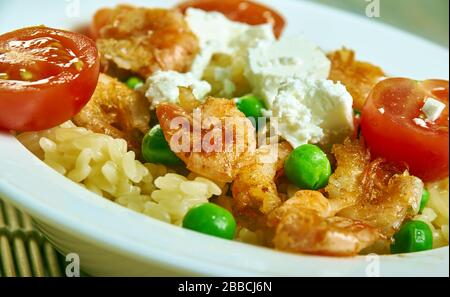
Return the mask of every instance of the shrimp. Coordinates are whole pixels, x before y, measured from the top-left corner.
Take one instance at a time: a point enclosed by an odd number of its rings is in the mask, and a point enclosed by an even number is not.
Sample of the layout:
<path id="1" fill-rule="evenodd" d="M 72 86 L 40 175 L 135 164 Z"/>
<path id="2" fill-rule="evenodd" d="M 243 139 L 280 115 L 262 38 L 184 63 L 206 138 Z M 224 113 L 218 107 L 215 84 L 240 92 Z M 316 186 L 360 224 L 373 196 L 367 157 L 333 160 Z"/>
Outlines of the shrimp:
<path id="1" fill-rule="evenodd" d="M 189 70 L 193 60 L 199 51 L 199 42 L 196 36 L 190 29 L 182 14 L 175 10 L 138 8 L 126 5 L 120 5 L 113 9 L 106 8 L 98 11 L 94 17 L 93 24 L 93 33 L 97 40 L 97 46 L 101 55 L 101 63 L 105 72 L 117 68 L 138 74 L 145 78 L 158 70 L 172 70 L 180 72 L 185 72 Z"/>
<path id="2" fill-rule="evenodd" d="M 330 53 L 328 57 L 331 61 L 331 69 L 329 79 L 344 84 L 349 92 L 352 96 L 354 101 L 354 109 L 361 110 L 369 93 L 372 90 L 373 86 L 386 76 L 381 68 L 368 63 L 355 60 L 355 53 L 351 50 L 343 48 L 343 49 Z"/>
<path id="3" fill-rule="evenodd" d="M 284 161 L 292 150 L 290 144 L 286 142 L 281 142 L 283 143 L 261 146 L 252 157 L 254 161 L 248 162 L 248 166 L 243 166 L 235 178 L 232 186 L 232 190 L 234 205 L 234 212 L 240 216 L 251 218 L 267 214 L 280 205 L 282 201 L 277 192 L 276 179 L 282 172 L 284 165 Z M 274 152 L 277 155 L 273 156 Z"/>
<path id="4" fill-rule="evenodd" d="M 366 169 L 361 187 L 364 193 L 355 205 L 345 208 L 337 214 L 347 218 L 359 220 L 379 229 L 382 234 L 387 238 L 391 238 L 398 230 L 405 219 L 414 217 L 418 211 L 424 184 L 419 178 L 409 175 L 407 171 L 400 171 L 399 168 L 380 159 L 376 159 L 369 164 Z"/>
<path id="5" fill-rule="evenodd" d="M 379 158 L 371 160 L 369 152 L 362 142 L 347 140 L 343 144 L 335 145 L 333 150 L 337 163 L 337 168 L 329 180 L 329 184 L 323 191 L 327 198 L 319 191 L 299 191 L 291 198 L 267 215 L 267 225 L 276 229 L 273 241 L 275 248 L 288 251 L 343 256 L 356 255 L 363 249 L 379 242 L 387 242 L 399 228 L 404 220 L 417 214 L 423 188 L 423 184 L 421 180 L 409 174 L 404 166 L 393 164 Z"/>
<path id="6" fill-rule="evenodd" d="M 368 151 L 363 144 L 356 141 L 345 140 L 344 144 L 335 145 L 333 149 L 337 160 L 337 169 L 331 177 L 328 185 L 325 189 L 330 200 L 338 204 L 341 209 L 336 214 L 340 216 L 361 221 L 373 227 L 378 228 L 385 237 L 389 238 L 397 231 L 404 220 L 415 215 L 418 211 L 424 183 L 418 178 L 410 175 L 404 166 L 393 164 L 379 158 L 371 161 Z"/>
<path id="7" fill-rule="evenodd" d="M 255 129 L 250 121 L 237 108 L 233 100 L 208 97 L 192 114 L 176 104 L 162 103 L 157 106 L 156 113 L 165 137 L 172 149 L 185 164 L 190 171 L 209 178 L 217 182 L 228 183 L 232 181 L 241 167 L 252 160 L 249 156 L 254 155 L 256 144 Z M 185 143 L 186 137 L 188 144 L 178 148 L 180 139 Z M 182 127 L 173 127 L 177 120 Z M 201 116 L 200 121 L 196 119 L 197 115 Z"/>
<path id="8" fill-rule="evenodd" d="M 335 256 L 351 256 L 356 255 L 365 248 L 376 242 L 379 238 L 377 229 L 369 226 L 361 222 L 337 216 L 333 217 L 325 218 L 321 216 L 316 212 L 308 209 L 302 209 L 301 211 L 291 212 L 287 213 L 281 220 L 276 229 L 276 234 L 273 241 L 276 249 L 293 252 L 308 253 Z"/>
<path id="9" fill-rule="evenodd" d="M 73 121 L 76 125 L 84 127 L 98 133 L 106 134 L 116 138 L 122 138 L 126 140 L 130 149 L 139 154 L 143 135 L 149 130 L 150 112 L 148 101 L 140 94 L 130 89 L 124 84 L 115 79 L 104 74 L 100 74 L 98 84 L 94 93 L 91 99 L 88 103 L 78 114 L 74 116 Z"/>
<path id="10" fill-rule="evenodd" d="M 356 204 L 358 200 L 363 194 L 363 190 L 361 186 L 365 169 L 370 160 L 370 155 L 366 148 L 357 141 L 346 140 L 343 145 L 333 145 L 332 152 L 336 160 L 337 165 L 333 174 L 330 176 L 328 184 L 324 190 L 328 193 L 328 197 L 337 203 L 340 203 L 342 208 Z"/>
<path id="11" fill-rule="evenodd" d="M 320 191 L 301 190 L 296 192 L 294 196 L 285 201 L 282 205 L 278 207 L 270 213 L 268 215 L 268 220 L 267 222 L 269 226 L 277 226 L 283 217 L 290 212 L 299 210 L 304 209 L 308 209 L 317 212 L 320 216 L 325 217 L 330 217 L 335 215 L 338 210 Z"/>
<path id="12" fill-rule="evenodd" d="M 268 215 L 268 225 L 276 228 L 273 242 L 276 249 L 293 252 L 319 254 L 337 256 L 349 256 L 358 254 L 361 250 L 375 243 L 380 237 L 379 233 L 377 229 L 359 221 L 337 216 L 335 215 L 339 208 L 339 204 L 335 204 L 317 191 L 311 191 L 303 190 L 298 192 L 292 197 Z"/>

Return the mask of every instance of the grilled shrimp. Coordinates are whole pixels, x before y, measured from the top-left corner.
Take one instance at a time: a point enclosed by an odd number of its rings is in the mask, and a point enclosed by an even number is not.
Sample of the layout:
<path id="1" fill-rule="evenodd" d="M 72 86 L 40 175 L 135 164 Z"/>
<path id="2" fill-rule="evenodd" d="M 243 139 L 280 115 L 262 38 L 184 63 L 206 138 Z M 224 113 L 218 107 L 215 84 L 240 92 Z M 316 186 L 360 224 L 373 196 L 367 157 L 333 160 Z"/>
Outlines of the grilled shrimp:
<path id="1" fill-rule="evenodd" d="M 317 191 L 308 191 L 299 191 L 282 205 L 269 214 L 268 219 L 268 225 L 276 228 L 273 243 L 277 249 L 286 251 L 329 255 L 338 256 L 349 256 L 358 254 L 361 250 L 375 243 L 380 237 L 377 229 L 370 226 L 359 221 L 337 216 L 335 216 L 340 206 L 332 201 L 324 197 L 323 194 Z"/>
<path id="2" fill-rule="evenodd" d="M 383 235 L 387 238 L 391 238 L 401 226 L 402 222 L 407 218 L 411 218 L 417 214 L 423 189 L 423 183 L 419 178 L 409 175 L 407 171 L 400 171 L 397 167 L 382 160 L 378 159 L 369 164 L 366 169 L 361 187 L 364 193 L 355 205 L 345 208 L 337 214 L 341 216 L 362 221 L 374 227 L 378 228 Z"/>
<path id="3" fill-rule="evenodd" d="M 377 229 L 369 226 L 361 222 L 337 216 L 326 218 L 320 216 L 317 212 L 307 209 L 301 209 L 301 210 L 287 213 L 281 220 L 276 229 L 276 234 L 273 241 L 276 249 L 285 251 L 307 253 L 335 256 L 349 256 L 356 255 L 363 249 L 369 246 L 377 241 L 379 237 Z"/>
<path id="4" fill-rule="evenodd" d="M 405 167 L 387 162 L 382 159 L 371 160 L 369 152 L 361 142 L 346 140 L 343 144 L 335 145 L 333 150 L 337 163 L 337 168 L 330 178 L 328 186 L 324 190 L 328 199 L 319 191 L 298 191 L 295 195 L 273 211 L 268 215 L 267 224 L 275 229 L 274 244 L 277 249 L 288 251 L 344 256 L 357 254 L 363 249 L 379 241 L 390 239 L 406 218 L 414 216 L 417 212 L 419 205 L 423 188 L 423 184 L 420 179 L 409 175 Z"/>
<path id="5" fill-rule="evenodd" d="M 356 204 L 358 200 L 363 194 L 363 189 L 361 185 L 363 181 L 363 176 L 367 165 L 370 161 L 370 155 L 366 148 L 357 141 L 346 140 L 343 145 L 333 145 L 332 153 L 335 157 L 337 165 L 334 173 L 330 176 L 328 184 L 324 190 L 328 193 L 328 197 L 333 200 L 336 204 L 340 204 L 341 209 Z"/>
<path id="6" fill-rule="evenodd" d="M 382 69 L 378 67 L 368 63 L 355 60 L 355 53 L 351 50 L 343 48 L 343 49 L 331 53 L 327 56 L 331 61 L 331 69 L 329 79 L 344 84 L 351 95 L 352 95 L 354 103 L 354 109 L 361 110 L 367 97 L 374 85 L 378 83 L 385 75 Z"/>
<path id="7" fill-rule="evenodd" d="M 379 158 L 371 161 L 368 151 L 363 144 L 353 141 L 347 140 L 344 144 L 336 145 L 333 150 L 337 160 L 337 169 L 331 177 L 328 185 L 325 189 L 328 194 L 330 200 L 339 205 L 341 209 L 336 214 L 340 216 L 361 221 L 373 227 L 378 228 L 385 237 L 389 238 L 395 233 L 406 218 L 414 216 L 418 210 L 423 189 L 423 182 L 418 178 L 410 175 L 404 166 L 395 165 Z"/>
<path id="8" fill-rule="evenodd" d="M 97 46 L 101 55 L 101 62 L 105 72 L 111 69 L 117 68 L 129 71 L 146 77 L 158 70 L 172 70 L 180 72 L 188 71 L 194 58 L 199 51 L 199 43 L 197 37 L 190 29 L 182 14 L 176 10 L 139 8 L 125 5 L 120 5 L 113 9 L 102 9 L 97 12 L 93 21 L 93 32 L 97 40 Z"/>
<path id="9" fill-rule="evenodd" d="M 130 149 L 139 154 L 142 137 L 149 129 L 150 114 L 148 101 L 140 94 L 130 89 L 124 84 L 115 79 L 110 77 L 105 74 L 100 74 L 97 87 L 90 101 L 72 120 L 76 125 L 84 127 L 98 133 L 106 134 L 116 138 L 122 138 L 126 140 Z"/>
<path id="10" fill-rule="evenodd" d="M 219 99 L 210 97 L 191 114 L 178 105 L 165 103 L 158 105 L 156 111 L 159 122 L 166 138 L 172 149 L 185 164 L 190 171 L 209 178 L 217 182 L 223 182 L 227 183 L 233 181 L 240 167 L 245 165 L 246 161 L 251 161 L 250 156 L 254 154 L 256 143 L 255 129 L 250 121 L 237 108 L 234 102 L 228 99 Z M 187 146 L 179 142 L 187 137 L 188 141 Z M 201 119 L 196 120 L 196 114 L 201 115 Z M 177 121 L 182 127 L 173 124 Z"/>
<path id="11" fill-rule="evenodd" d="M 234 204 L 234 212 L 240 216 L 253 218 L 261 215 L 265 215 L 280 205 L 282 201 L 278 194 L 275 181 L 284 167 L 284 161 L 292 150 L 292 147 L 286 142 L 278 144 L 268 145 L 260 147 L 252 157 L 253 162 L 247 162 L 248 165 L 242 167 L 234 180 L 232 187 L 232 191 Z"/>

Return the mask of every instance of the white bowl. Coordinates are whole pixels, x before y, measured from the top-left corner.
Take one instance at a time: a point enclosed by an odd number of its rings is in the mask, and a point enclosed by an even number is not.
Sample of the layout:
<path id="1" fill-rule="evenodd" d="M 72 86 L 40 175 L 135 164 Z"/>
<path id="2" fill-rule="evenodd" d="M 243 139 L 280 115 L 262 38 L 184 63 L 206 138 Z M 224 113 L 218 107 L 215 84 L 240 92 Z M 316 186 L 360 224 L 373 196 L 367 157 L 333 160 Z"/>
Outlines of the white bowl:
<path id="1" fill-rule="evenodd" d="M 175 227 L 144 216 L 115 204 L 78 186 L 48 167 L 24 148 L 14 137 L 0 133 L 0 195 L 34 217 L 40 229 L 62 253 L 78 253 L 82 269 L 91 275 L 104 276 L 160 276 L 191 275 L 222 276 L 367 276 L 375 275 L 390 276 L 449 276 L 449 247 L 414 254 L 344 258 L 336 258 L 289 254 L 212 237 Z M 328 50 L 345 46 L 356 50 L 358 57 L 381 66 L 390 74 L 420 79 L 429 78 L 448 78 L 449 66 L 448 50 L 387 26 L 350 14 L 305 2 L 278 0 L 266 2 L 275 6 L 288 20 L 287 35 L 302 33 Z M 74 28 L 88 21 L 96 9 L 102 6 L 110 6 L 123 1 L 111 0 L 93 1 L 81 0 L 79 8 L 81 17 L 67 18 L 66 9 L 73 13 L 77 0 L 63 1 L 52 0 L 36 1 L 1 1 L 0 6 L 1 32 L 29 25 L 42 24 L 64 28 Z M 136 4 L 165 7 L 175 2 L 174 1 L 131 1 Z"/>

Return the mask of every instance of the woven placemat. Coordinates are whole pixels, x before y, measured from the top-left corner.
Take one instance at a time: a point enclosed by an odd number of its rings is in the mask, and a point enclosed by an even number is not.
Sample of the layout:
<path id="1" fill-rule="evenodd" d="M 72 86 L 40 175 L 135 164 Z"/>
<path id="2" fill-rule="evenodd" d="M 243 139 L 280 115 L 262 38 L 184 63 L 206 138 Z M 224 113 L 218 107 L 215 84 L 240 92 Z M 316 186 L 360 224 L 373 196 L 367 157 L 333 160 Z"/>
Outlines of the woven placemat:
<path id="1" fill-rule="evenodd" d="M 30 216 L 17 210 L 10 204 L 0 199 L 0 277 L 58 277 L 63 276 L 64 270 L 64 259 L 50 244 L 34 226 Z"/>

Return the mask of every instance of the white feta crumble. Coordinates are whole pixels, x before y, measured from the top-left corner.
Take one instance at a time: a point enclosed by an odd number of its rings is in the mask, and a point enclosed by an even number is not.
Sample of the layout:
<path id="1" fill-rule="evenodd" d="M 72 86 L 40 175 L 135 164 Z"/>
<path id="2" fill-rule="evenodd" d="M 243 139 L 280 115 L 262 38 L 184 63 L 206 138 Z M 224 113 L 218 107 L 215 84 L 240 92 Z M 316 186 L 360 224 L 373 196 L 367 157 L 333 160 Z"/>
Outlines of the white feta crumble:
<path id="1" fill-rule="evenodd" d="M 339 83 L 335 83 L 329 80 L 321 80 L 290 78 L 283 83 L 274 99 L 272 109 L 272 116 L 278 118 L 278 124 L 279 134 L 293 146 L 294 148 L 307 143 L 320 143 L 326 147 L 334 143 L 341 142 L 354 131 L 353 121 L 352 98 L 343 85 Z"/>
<path id="2" fill-rule="evenodd" d="M 434 122 L 435 121 L 440 117 L 446 106 L 445 104 L 433 98 L 430 97 L 424 100 L 424 104 L 421 110 L 424 114 L 426 116 L 427 120 Z"/>
<path id="3" fill-rule="evenodd" d="M 267 107 L 270 108 L 275 97 L 279 84 L 287 78 L 293 77 L 315 79 L 324 79 L 328 78 L 331 66 L 330 62 L 323 51 L 317 46 L 301 37 L 284 38 L 278 41 L 270 40 L 266 40 L 260 41 L 253 47 L 249 49 L 248 58 L 248 64 L 249 64 L 247 76 L 253 87 L 255 93 L 262 97 L 265 101 Z"/>
<path id="4" fill-rule="evenodd" d="M 207 94 L 211 91 L 211 87 L 208 82 L 200 80 L 194 77 L 192 73 L 181 73 L 173 71 L 158 71 L 148 78 L 146 82 L 146 91 L 145 95 L 151 102 L 151 109 L 153 109 L 159 104 L 163 102 L 178 103 L 179 101 L 179 87 L 191 88 L 193 94 L 198 100 L 202 101 Z"/>
<path id="5" fill-rule="evenodd" d="M 201 78 L 205 69 L 208 65 L 212 57 L 216 53 L 223 53 L 231 55 L 246 55 L 249 47 L 254 45 L 258 40 L 275 40 L 271 25 L 267 24 L 253 26 L 242 23 L 231 21 L 222 14 L 218 12 L 207 12 L 202 10 L 190 8 L 186 13 L 186 19 L 191 29 L 199 39 L 201 50 L 195 59 L 191 67 L 191 71 L 196 78 Z"/>
<path id="6" fill-rule="evenodd" d="M 419 127 L 427 128 L 427 124 L 426 123 L 423 119 L 419 118 L 414 118 L 413 121 L 416 125 L 421 126 Z"/>

